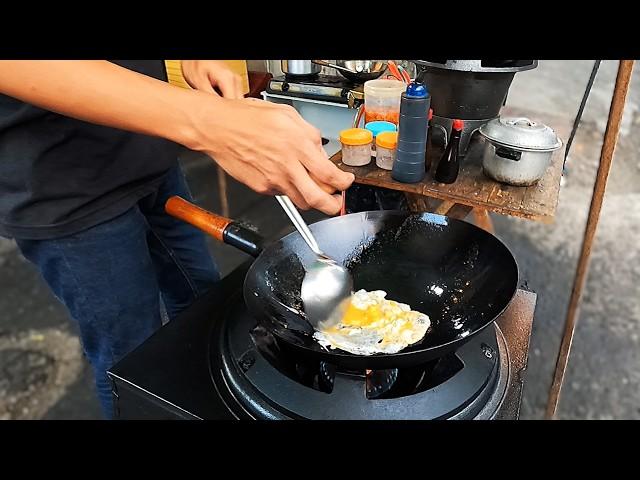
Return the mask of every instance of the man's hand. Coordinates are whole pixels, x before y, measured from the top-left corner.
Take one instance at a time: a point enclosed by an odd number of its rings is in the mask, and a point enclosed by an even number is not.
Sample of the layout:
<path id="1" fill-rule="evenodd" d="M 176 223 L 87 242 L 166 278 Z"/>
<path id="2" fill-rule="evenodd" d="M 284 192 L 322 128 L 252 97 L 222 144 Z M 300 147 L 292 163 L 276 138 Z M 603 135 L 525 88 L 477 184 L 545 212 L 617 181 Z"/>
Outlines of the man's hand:
<path id="1" fill-rule="evenodd" d="M 260 194 L 287 194 L 300 209 L 314 208 L 329 214 L 337 213 L 341 205 L 341 197 L 330 195 L 338 190 L 345 190 L 353 181 L 353 175 L 342 172 L 329 161 L 322 147 L 320 132 L 308 123 L 291 107 L 248 98 L 241 103 L 228 104 L 235 110 L 229 112 L 221 128 L 227 134 L 200 132 L 208 138 L 216 140 L 212 147 L 206 145 L 207 139 L 202 139 L 201 150 L 211 156 L 228 173 Z M 243 98 L 241 79 L 221 61 L 201 60 L 182 60 L 183 75 L 190 86 L 199 91 L 216 94 L 215 87 L 221 92 L 224 98 L 237 100 Z"/>
<path id="2" fill-rule="evenodd" d="M 301 209 L 315 208 L 327 214 L 336 214 L 341 208 L 341 197 L 330 193 L 347 189 L 354 180 L 354 176 L 339 169 L 329 160 L 322 146 L 320 131 L 302 119 L 295 109 L 289 106 L 252 99 L 238 100 L 219 99 L 223 111 L 210 112 L 216 117 L 198 122 L 203 127 L 198 130 L 199 142 L 193 147 L 208 154 L 230 175 L 259 193 L 271 195 L 286 194 Z"/>
<path id="3" fill-rule="evenodd" d="M 194 89 L 218 95 L 215 89 L 217 88 L 224 98 L 235 99 L 240 99 L 244 97 L 243 87 L 241 77 L 233 72 L 223 61 L 211 60 L 182 60 L 181 65 L 183 76 L 188 84 Z"/>

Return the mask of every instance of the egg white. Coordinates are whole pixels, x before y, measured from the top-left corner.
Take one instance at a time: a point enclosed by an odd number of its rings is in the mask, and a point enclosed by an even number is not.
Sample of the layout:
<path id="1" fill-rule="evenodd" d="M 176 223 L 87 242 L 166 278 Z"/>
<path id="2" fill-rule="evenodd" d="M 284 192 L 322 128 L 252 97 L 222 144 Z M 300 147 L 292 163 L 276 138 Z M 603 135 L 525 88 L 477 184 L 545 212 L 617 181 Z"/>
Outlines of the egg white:
<path id="1" fill-rule="evenodd" d="M 364 318 L 376 317 L 370 320 L 364 321 L 359 325 L 345 323 L 347 315 L 342 318 L 337 325 L 329 328 L 320 327 L 314 334 L 314 338 L 322 345 L 328 348 L 339 349 L 359 355 L 370 355 L 378 353 L 392 354 L 398 352 L 422 339 L 428 330 L 431 322 L 428 316 L 420 312 L 411 310 L 410 306 L 402 303 L 391 301 L 386 299 L 387 292 L 381 290 L 368 292 L 364 290 L 359 290 L 352 295 L 350 307 L 352 316 L 357 318 L 361 312 Z M 369 312 L 377 312 L 366 317 L 366 311 L 370 308 L 374 308 Z"/>

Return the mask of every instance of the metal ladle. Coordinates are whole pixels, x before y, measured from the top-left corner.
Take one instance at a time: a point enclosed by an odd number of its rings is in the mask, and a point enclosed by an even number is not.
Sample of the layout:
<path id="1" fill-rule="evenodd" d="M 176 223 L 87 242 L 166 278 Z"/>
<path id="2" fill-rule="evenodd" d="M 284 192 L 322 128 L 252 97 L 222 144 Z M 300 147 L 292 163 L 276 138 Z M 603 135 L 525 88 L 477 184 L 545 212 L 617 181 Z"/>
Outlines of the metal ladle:
<path id="1" fill-rule="evenodd" d="M 338 322 L 341 317 L 337 309 L 346 307 L 347 303 L 345 300 L 349 299 L 353 291 L 353 280 L 349 271 L 341 265 L 321 251 L 318 244 L 306 223 L 291 200 L 286 196 L 276 196 L 276 198 L 310 249 L 317 255 L 317 259 L 308 267 L 301 285 L 301 296 L 308 322 L 316 329 L 328 327 Z"/>

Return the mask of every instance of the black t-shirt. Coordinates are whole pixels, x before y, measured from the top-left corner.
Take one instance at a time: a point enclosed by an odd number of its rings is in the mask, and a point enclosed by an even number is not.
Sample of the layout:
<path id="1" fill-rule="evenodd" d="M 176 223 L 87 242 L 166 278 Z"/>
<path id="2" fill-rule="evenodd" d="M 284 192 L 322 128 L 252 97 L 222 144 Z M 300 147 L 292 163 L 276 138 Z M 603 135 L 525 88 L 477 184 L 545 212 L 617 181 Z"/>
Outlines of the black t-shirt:
<path id="1" fill-rule="evenodd" d="M 153 191 L 163 179 L 164 175 L 177 161 L 178 145 L 165 139 L 131 133 L 78 120 L 42 109 L 7 96 L 0 94 L 0 235 L 22 239 L 45 239 L 66 236 L 96 225 L 124 213 L 139 200 Z M 162 80 L 167 81 L 164 61 L 115 61 L 119 66 Z"/>

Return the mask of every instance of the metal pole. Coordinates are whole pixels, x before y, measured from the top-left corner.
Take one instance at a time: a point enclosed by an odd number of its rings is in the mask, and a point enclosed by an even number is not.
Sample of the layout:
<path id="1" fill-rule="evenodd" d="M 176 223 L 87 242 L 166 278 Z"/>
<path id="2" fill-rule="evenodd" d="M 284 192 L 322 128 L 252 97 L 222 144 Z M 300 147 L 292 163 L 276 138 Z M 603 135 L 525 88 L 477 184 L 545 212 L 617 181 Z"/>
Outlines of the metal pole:
<path id="1" fill-rule="evenodd" d="M 588 217 L 568 308 L 563 338 L 557 359 L 553 382 L 550 388 L 545 418 L 553 419 L 557 411 L 560 393 L 565 373 L 577 321 L 582 292 L 586 281 L 591 253 L 612 161 L 619 134 L 620 127 L 634 63 L 634 60 L 621 60 L 619 66 L 608 118 L 601 154 Z"/>

